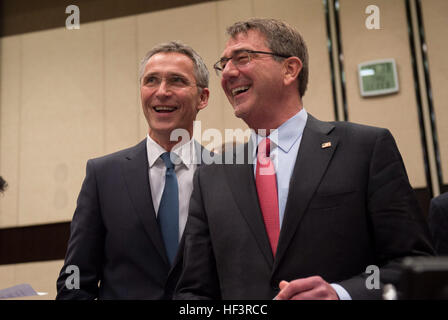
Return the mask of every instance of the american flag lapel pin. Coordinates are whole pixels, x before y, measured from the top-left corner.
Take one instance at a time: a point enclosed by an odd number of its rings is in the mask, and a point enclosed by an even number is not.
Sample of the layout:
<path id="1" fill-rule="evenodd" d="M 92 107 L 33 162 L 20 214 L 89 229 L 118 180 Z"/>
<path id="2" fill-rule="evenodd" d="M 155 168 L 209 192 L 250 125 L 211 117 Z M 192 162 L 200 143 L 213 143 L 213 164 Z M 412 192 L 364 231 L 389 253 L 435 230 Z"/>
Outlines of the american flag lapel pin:
<path id="1" fill-rule="evenodd" d="M 326 142 L 322 143 L 321 147 L 322 149 L 331 147 L 331 142 Z"/>

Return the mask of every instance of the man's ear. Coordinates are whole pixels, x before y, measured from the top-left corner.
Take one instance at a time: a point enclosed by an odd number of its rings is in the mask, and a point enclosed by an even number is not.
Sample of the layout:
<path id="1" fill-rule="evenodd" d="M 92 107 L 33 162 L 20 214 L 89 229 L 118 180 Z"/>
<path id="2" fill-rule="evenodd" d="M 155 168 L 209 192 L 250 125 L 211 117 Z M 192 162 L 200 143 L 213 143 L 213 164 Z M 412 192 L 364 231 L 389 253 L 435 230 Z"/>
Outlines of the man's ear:
<path id="1" fill-rule="evenodd" d="M 198 112 L 203 109 L 208 105 L 208 101 L 210 93 L 209 89 L 207 88 L 202 88 L 199 97 L 199 103 L 196 109 L 197 109 L 197 113 Z"/>
<path id="2" fill-rule="evenodd" d="M 285 85 L 289 85 L 297 79 L 299 74 L 302 69 L 303 65 L 301 60 L 297 57 L 290 57 L 286 59 L 285 60 L 283 65 L 284 69 L 284 83 Z"/>

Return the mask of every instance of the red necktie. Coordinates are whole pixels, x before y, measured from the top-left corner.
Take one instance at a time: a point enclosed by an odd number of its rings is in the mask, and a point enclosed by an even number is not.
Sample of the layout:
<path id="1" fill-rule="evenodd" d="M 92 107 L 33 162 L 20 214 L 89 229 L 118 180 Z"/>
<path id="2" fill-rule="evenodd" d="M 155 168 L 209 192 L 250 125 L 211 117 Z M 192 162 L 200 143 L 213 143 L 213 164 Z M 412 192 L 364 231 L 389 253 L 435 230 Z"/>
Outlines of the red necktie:
<path id="1" fill-rule="evenodd" d="M 266 138 L 258 144 L 256 175 L 256 186 L 260 205 L 266 229 L 274 257 L 276 252 L 278 241 L 280 228 L 279 225 L 279 214 L 278 201 L 277 186 L 275 170 L 273 163 L 270 158 L 270 138 Z"/>

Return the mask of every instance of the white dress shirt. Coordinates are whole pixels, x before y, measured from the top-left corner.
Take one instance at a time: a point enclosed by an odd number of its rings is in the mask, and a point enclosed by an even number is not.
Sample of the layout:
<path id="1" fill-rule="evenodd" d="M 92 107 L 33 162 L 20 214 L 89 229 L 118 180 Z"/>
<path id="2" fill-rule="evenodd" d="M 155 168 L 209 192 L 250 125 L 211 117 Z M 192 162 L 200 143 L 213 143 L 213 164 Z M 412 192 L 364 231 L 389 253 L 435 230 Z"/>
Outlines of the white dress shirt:
<path id="1" fill-rule="evenodd" d="M 189 203 L 193 187 L 193 176 L 197 165 L 195 147 L 194 139 L 192 139 L 180 147 L 176 146 L 170 151 L 178 155 L 180 163 L 175 165 L 175 172 L 178 180 L 179 200 L 179 239 L 181 239 L 186 223 L 188 215 Z M 147 153 L 149 166 L 148 170 L 153 206 L 157 216 L 160 203 L 165 183 L 166 166 L 160 156 L 167 151 L 159 145 L 147 134 Z"/>

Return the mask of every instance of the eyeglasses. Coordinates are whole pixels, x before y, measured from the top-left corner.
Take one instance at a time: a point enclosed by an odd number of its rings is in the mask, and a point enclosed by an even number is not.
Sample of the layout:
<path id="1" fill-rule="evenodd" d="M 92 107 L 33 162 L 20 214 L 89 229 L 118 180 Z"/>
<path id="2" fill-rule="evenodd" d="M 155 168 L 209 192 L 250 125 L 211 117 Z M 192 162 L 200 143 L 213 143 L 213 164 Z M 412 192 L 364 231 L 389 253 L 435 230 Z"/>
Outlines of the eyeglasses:
<path id="1" fill-rule="evenodd" d="M 166 84 L 165 84 L 168 89 L 180 89 L 188 87 L 193 87 L 197 84 L 192 82 L 185 77 L 178 75 L 171 75 L 167 77 L 161 77 L 153 74 L 153 75 L 149 74 L 142 79 L 142 85 L 152 88 L 158 88 L 161 84 L 164 79 Z"/>
<path id="2" fill-rule="evenodd" d="M 213 68 L 215 69 L 216 74 L 220 77 L 224 69 L 229 61 L 232 60 L 233 65 L 237 67 L 242 66 L 249 64 L 251 60 L 255 54 L 265 54 L 278 57 L 284 58 L 288 58 L 291 56 L 278 54 L 271 52 L 258 51 L 248 50 L 239 50 L 235 51 L 231 58 L 224 57 L 214 64 Z"/>

